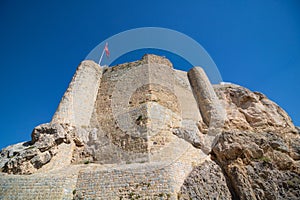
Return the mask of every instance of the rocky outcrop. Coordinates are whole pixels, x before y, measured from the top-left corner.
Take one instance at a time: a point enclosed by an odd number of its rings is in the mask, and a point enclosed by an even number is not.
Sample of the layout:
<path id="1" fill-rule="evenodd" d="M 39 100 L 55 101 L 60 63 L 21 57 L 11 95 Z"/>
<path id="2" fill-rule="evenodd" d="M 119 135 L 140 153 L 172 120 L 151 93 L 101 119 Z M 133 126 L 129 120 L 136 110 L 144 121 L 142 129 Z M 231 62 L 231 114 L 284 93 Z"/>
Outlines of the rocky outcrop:
<path id="1" fill-rule="evenodd" d="M 229 181 L 238 197 L 242 199 L 298 199 L 300 196 L 300 165 L 299 160 L 291 156 L 295 154 L 295 150 L 299 152 L 299 142 L 298 143 L 298 148 L 290 147 L 292 142 L 296 137 L 299 140 L 299 135 L 295 135 L 292 133 L 284 136 L 276 133 L 257 133 L 241 131 L 233 131 L 229 132 L 223 132 L 219 137 L 216 144 L 213 149 L 213 154 L 216 160 L 224 170 L 229 179 Z"/>
<path id="2" fill-rule="evenodd" d="M 81 140 L 77 135 L 79 131 L 74 127 L 67 124 L 51 124 L 47 123 L 38 126 L 34 128 L 31 135 L 32 139 L 28 142 L 20 143 L 5 148 L 1 150 L 0 165 L 1 171 L 10 174 L 31 174 L 40 170 L 43 166 L 47 164 L 55 157 L 60 157 L 61 162 L 57 163 L 62 167 L 78 160 L 78 157 L 83 158 L 83 157 L 88 159 L 90 155 L 85 148 Z M 66 155 L 72 153 L 72 159 L 67 157 Z M 64 145 L 68 146 L 70 148 L 60 148 Z"/>
<path id="3" fill-rule="evenodd" d="M 179 199 L 267 199 L 300 199 L 300 133 L 298 128 L 294 126 L 288 114 L 275 103 L 270 100 L 264 95 L 260 93 L 251 91 L 243 87 L 232 84 L 215 85 L 214 89 L 222 105 L 226 112 L 226 117 L 222 128 L 215 138 L 213 144 L 211 153 L 212 161 L 207 161 L 194 169 L 186 179 L 179 194 Z M 195 133 L 191 134 L 180 130 L 176 132 L 178 136 L 184 138 L 189 141 L 197 147 L 193 141 L 199 141 L 191 138 L 195 138 Z M 198 148 L 204 145 L 203 138 L 207 132 L 207 124 L 200 123 L 199 128 L 204 135 L 201 137 Z"/>
<path id="4" fill-rule="evenodd" d="M 221 169 L 215 162 L 211 161 L 206 161 L 199 166 L 196 166 L 190 174 L 186 179 L 178 195 L 178 199 L 182 200 L 197 199 L 203 199 L 201 200 L 210 199 L 221 199 L 223 200 L 232 199 L 233 197 L 229 190 L 229 186 L 227 184 L 226 179 Z"/>
<path id="5" fill-rule="evenodd" d="M 290 132 L 294 133 L 298 132 L 287 113 L 275 103 L 273 102 L 261 93 L 257 92 L 253 92 L 243 87 L 237 85 L 231 84 L 225 85 L 215 85 L 214 89 L 226 111 L 227 121 L 226 119 L 224 130 L 245 130 L 258 133 L 265 132 L 270 132 L 285 133 Z"/>
<path id="6" fill-rule="evenodd" d="M 300 164 L 299 160 L 300 140 L 300 135 L 287 114 L 277 105 L 261 93 L 252 92 L 245 88 L 234 85 L 224 85 L 215 87 L 216 91 L 223 103 L 227 112 L 227 120 L 223 132 L 215 139 L 216 143 L 212 151 L 213 156 L 215 160 L 224 170 L 235 193 L 241 199 L 299 199 L 300 195 Z"/>

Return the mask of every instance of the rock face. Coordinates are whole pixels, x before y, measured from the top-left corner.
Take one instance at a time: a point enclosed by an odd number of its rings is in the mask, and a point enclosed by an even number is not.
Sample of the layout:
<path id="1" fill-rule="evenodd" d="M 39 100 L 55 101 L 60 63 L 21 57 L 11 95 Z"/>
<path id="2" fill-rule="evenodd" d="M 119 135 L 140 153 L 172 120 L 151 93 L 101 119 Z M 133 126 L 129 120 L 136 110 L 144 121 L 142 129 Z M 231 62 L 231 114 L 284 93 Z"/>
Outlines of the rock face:
<path id="1" fill-rule="evenodd" d="M 225 124 L 224 129 L 217 139 L 212 151 L 213 158 L 220 166 L 224 170 L 229 182 L 233 188 L 233 192 L 241 199 L 298 199 L 300 195 L 299 181 L 300 181 L 299 171 L 300 167 L 299 158 L 299 133 L 292 123 L 289 117 L 278 105 L 266 98 L 263 94 L 256 92 L 252 92 L 245 88 L 235 85 L 217 85 L 215 90 L 224 106 L 227 114 L 227 120 Z"/>
<path id="2" fill-rule="evenodd" d="M 289 147 L 294 135 L 291 135 L 284 140 L 282 136 L 275 133 L 262 133 L 258 134 L 244 131 L 233 131 L 229 132 L 224 132 L 220 135 L 217 143 L 213 149 L 213 153 L 217 161 L 224 170 L 229 179 L 229 181 L 240 199 L 298 199 L 300 195 L 300 179 L 299 175 L 300 169 L 299 161 L 294 159 L 289 155 L 295 150 Z"/>
<path id="3" fill-rule="evenodd" d="M 101 67 L 92 61 L 83 61 L 79 66 L 50 123 L 40 125 L 34 128 L 31 141 L 10 146 L 1 150 L 0 163 L 0 199 L 20 198 L 25 199 L 39 198 L 46 199 L 204 199 L 300 199 L 300 137 L 299 128 L 295 127 L 286 112 L 264 95 L 233 84 L 211 85 L 202 68 L 196 67 L 187 72 L 175 70 L 167 59 L 153 55 L 146 55 L 140 61 L 109 67 Z"/>
<path id="4" fill-rule="evenodd" d="M 228 119 L 226 123 L 225 130 L 245 130 L 257 133 L 263 132 L 292 133 L 297 133 L 298 131 L 293 124 L 290 118 L 284 110 L 283 110 L 276 104 L 270 100 L 264 95 L 258 92 L 252 92 L 247 89 L 240 86 L 235 85 L 231 84 L 232 85 L 215 85 L 215 90 L 226 111 L 226 114 Z"/>
<path id="5" fill-rule="evenodd" d="M 1 167 L 3 172 L 11 174 L 31 174 L 35 172 L 50 162 L 53 157 L 57 158 L 58 157 L 67 158 L 61 150 L 60 147 L 66 145 L 72 147 L 76 147 L 75 149 L 80 152 L 81 157 L 86 158 L 90 156 L 87 152 L 85 156 L 82 148 L 84 145 L 76 134 L 80 132 L 80 130 L 76 130 L 76 128 L 68 125 L 69 124 L 48 124 L 50 123 L 40 125 L 34 128 L 31 135 L 32 139 L 31 141 L 10 146 L 1 150 Z M 64 160 L 64 162 L 60 163 L 60 167 L 70 164 L 72 160 Z M 74 158 L 78 153 L 73 152 Z M 71 151 L 71 147 L 67 150 Z"/>
<path id="6" fill-rule="evenodd" d="M 194 199 L 232 199 L 233 197 L 229 189 L 224 175 L 221 168 L 213 161 L 206 161 L 200 166 L 196 166 L 190 174 L 185 180 L 178 194 L 178 199 L 187 199 L 185 200 Z"/>

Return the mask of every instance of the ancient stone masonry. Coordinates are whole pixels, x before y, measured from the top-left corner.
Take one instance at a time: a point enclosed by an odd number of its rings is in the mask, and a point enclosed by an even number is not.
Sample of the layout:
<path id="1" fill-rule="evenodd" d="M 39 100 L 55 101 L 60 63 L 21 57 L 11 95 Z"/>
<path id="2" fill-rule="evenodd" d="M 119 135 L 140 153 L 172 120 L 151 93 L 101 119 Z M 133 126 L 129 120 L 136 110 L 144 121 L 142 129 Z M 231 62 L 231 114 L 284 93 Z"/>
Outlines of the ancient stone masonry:
<path id="1" fill-rule="evenodd" d="M 209 80 L 204 71 L 201 67 L 193 67 L 188 73 L 188 77 L 192 87 L 195 98 L 198 104 L 199 109 L 203 118 L 203 123 L 200 122 L 199 124 L 201 132 L 206 134 L 203 139 L 203 143 L 205 144 L 205 148 L 201 148 L 207 153 L 210 152 L 215 138 L 221 132 L 226 119 L 226 113 Z M 209 128 L 203 128 L 207 126 Z"/>
<path id="2" fill-rule="evenodd" d="M 225 113 L 223 108 L 220 104 L 219 99 L 216 94 L 206 75 L 204 71 L 201 67 L 194 67 L 188 72 L 188 76 L 196 99 L 205 124 L 209 126 L 214 123 L 219 123 L 221 128 L 222 124 L 223 125 L 225 117 Z"/>
<path id="3" fill-rule="evenodd" d="M 195 67 L 187 72 L 176 70 L 168 59 L 154 55 L 145 55 L 141 60 L 109 67 L 102 67 L 92 61 L 83 61 L 79 66 L 50 123 L 43 124 L 34 128 L 31 141 L 9 146 L 1 150 L 0 163 L 0 199 L 300 199 L 300 170 L 300 135 L 287 114 L 277 105 L 262 94 L 233 84 L 219 85 L 212 86 L 202 67 Z"/>
<path id="4" fill-rule="evenodd" d="M 92 61 L 83 61 L 79 66 L 72 80 L 59 105 L 57 110 L 53 116 L 52 123 L 68 123 L 72 125 L 79 126 L 88 126 L 90 121 L 91 116 L 94 106 L 94 104 L 101 79 L 102 73 L 101 67 Z"/>

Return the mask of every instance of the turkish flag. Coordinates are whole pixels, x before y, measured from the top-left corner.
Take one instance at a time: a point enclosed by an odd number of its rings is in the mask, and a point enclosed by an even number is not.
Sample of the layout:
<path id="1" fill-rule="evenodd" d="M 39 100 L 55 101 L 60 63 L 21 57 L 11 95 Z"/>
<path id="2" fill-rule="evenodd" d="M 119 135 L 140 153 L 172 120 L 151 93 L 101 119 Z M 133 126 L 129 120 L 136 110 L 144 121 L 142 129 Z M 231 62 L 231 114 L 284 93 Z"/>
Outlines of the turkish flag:
<path id="1" fill-rule="evenodd" d="M 107 57 L 111 56 L 110 55 L 110 53 L 108 48 L 108 44 L 107 42 L 104 49 Z"/>

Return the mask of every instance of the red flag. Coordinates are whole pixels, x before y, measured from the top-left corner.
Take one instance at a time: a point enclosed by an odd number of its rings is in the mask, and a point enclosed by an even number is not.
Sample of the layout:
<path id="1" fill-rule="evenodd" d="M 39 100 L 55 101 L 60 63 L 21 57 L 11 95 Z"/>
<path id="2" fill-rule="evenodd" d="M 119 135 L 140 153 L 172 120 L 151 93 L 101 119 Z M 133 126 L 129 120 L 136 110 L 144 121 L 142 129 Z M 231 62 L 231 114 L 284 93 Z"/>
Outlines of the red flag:
<path id="1" fill-rule="evenodd" d="M 110 55 L 110 53 L 108 48 L 108 44 L 107 42 L 104 49 L 107 57 L 111 56 Z"/>

